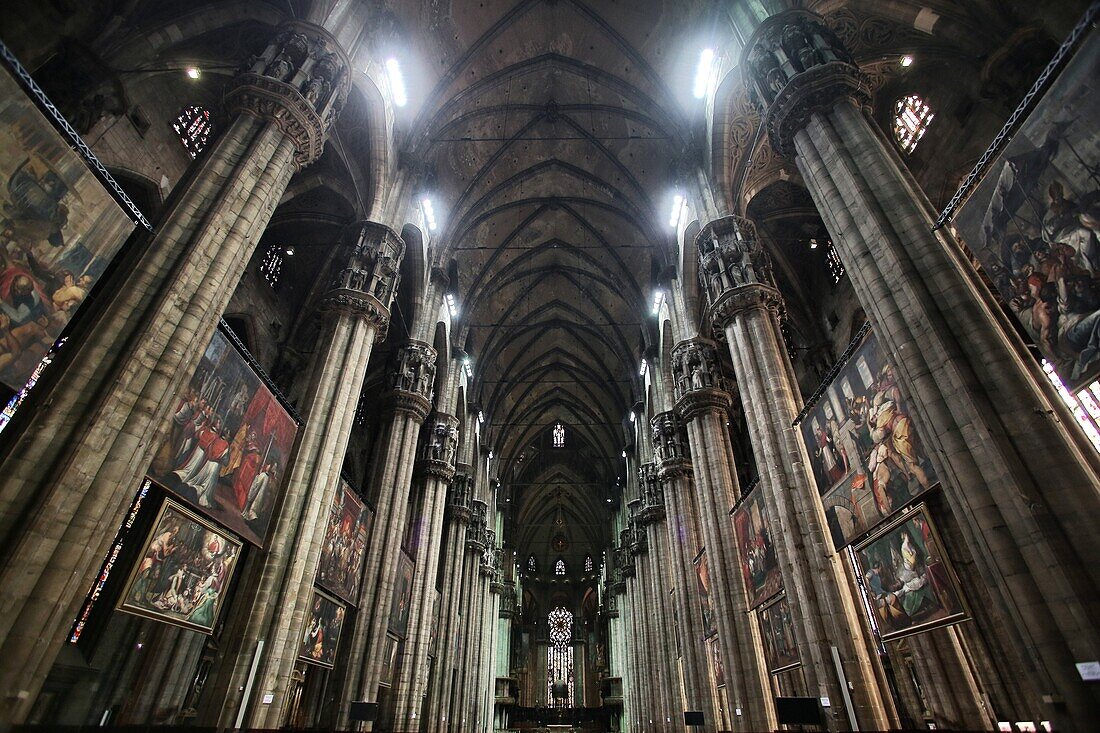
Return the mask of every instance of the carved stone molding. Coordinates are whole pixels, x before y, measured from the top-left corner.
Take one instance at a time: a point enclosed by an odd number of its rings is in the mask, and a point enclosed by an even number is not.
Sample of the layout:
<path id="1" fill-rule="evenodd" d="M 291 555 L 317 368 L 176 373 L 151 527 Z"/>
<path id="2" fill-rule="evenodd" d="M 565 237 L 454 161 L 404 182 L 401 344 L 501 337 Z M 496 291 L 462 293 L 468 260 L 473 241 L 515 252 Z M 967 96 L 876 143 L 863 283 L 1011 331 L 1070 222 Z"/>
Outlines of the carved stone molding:
<path id="1" fill-rule="evenodd" d="M 275 37 L 262 54 L 252 56 L 244 65 L 225 101 L 229 113 L 242 113 L 274 122 L 283 134 L 291 138 L 296 146 L 295 163 L 299 171 L 320 157 L 328 132 L 345 101 L 350 87 L 350 61 L 334 37 L 320 27 L 298 21 L 293 21 L 282 26 Z"/>
<path id="2" fill-rule="evenodd" d="M 485 502 L 474 500 L 471 503 L 471 516 L 467 527 L 466 538 L 466 547 L 482 554 L 488 545 L 487 508 Z"/>
<path id="3" fill-rule="evenodd" d="M 793 136 L 805 126 L 813 112 L 830 108 L 842 99 L 849 98 L 861 105 L 869 105 L 871 100 L 869 80 L 859 69 L 850 53 L 838 36 L 818 14 L 800 10 L 790 10 L 768 18 L 757 28 L 742 54 L 742 67 L 755 103 L 763 110 L 770 140 L 777 153 L 786 156 L 793 154 Z"/>
<path id="4" fill-rule="evenodd" d="M 451 517 L 456 521 L 464 524 L 469 522 L 471 515 L 471 509 L 472 477 L 467 473 L 459 471 L 454 474 L 448 493 L 448 502 L 447 506 Z"/>
<path id="5" fill-rule="evenodd" d="M 746 311 L 762 309 L 769 310 L 777 319 L 781 316 L 783 309 L 783 300 L 781 294 L 773 287 L 761 284 L 755 284 L 729 290 L 716 301 L 711 304 L 708 310 L 708 316 L 714 328 L 722 331 L 739 316 Z"/>

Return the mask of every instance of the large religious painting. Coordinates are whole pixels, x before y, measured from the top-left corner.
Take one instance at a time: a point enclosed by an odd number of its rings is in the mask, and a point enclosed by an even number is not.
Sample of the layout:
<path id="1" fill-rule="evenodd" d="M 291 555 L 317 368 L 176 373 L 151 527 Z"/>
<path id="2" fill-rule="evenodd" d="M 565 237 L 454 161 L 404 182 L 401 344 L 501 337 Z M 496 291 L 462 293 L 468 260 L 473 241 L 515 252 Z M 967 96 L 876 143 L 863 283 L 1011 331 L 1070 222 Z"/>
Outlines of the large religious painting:
<path id="1" fill-rule="evenodd" d="M 134 227 L 134 223 L 109 194 L 85 162 L 36 107 L 5 68 L 0 68 L 0 381 L 18 392 L 56 341 Z"/>
<path id="2" fill-rule="evenodd" d="M 1100 35 L 1093 31 L 989 169 L 987 175 L 954 217 L 953 224 L 959 236 L 975 253 L 1001 295 L 1043 353 L 1071 388 L 1085 384 L 1100 373 L 1100 177 L 1100 129 L 1095 122 L 1100 118 Z"/>
<path id="3" fill-rule="evenodd" d="M 774 674 L 799 665 L 800 660 L 795 639 L 790 606 L 785 595 L 759 610 L 759 618 L 766 659 L 769 671 Z"/>
<path id="4" fill-rule="evenodd" d="M 893 367 L 887 360 L 873 332 L 868 331 L 866 337 L 853 351 L 819 399 L 802 418 L 800 427 L 835 546 L 839 549 L 912 502 L 918 496 L 936 483 L 937 476 L 911 418 L 911 408 L 902 396 Z"/>
<path id="5" fill-rule="evenodd" d="M 714 637 L 706 643 L 709 651 L 711 671 L 717 688 L 721 688 L 725 686 L 724 670 L 718 637 Z"/>
<path id="6" fill-rule="evenodd" d="M 379 683 L 385 685 L 391 685 L 393 672 L 396 666 L 396 660 L 399 643 L 399 639 L 387 634 L 384 645 L 382 659 L 381 675 Z"/>
<path id="7" fill-rule="evenodd" d="M 398 572 L 391 604 L 389 623 L 389 630 L 401 638 L 407 635 L 411 606 L 413 587 L 414 565 L 413 560 L 403 552 L 399 555 Z"/>
<path id="8" fill-rule="evenodd" d="M 871 601 L 879 634 L 884 641 L 963 620 L 966 614 L 952 571 L 924 507 L 920 506 L 893 521 L 880 532 L 855 548 L 858 568 Z"/>
<path id="9" fill-rule="evenodd" d="M 299 652 L 299 658 L 306 662 L 326 667 L 333 667 L 346 613 L 345 607 L 327 594 L 315 590 L 312 604 Z"/>
<path id="10" fill-rule="evenodd" d="M 165 499 L 121 597 L 119 608 L 124 611 L 211 634 L 227 594 L 242 547 L 241 542 L 210 524 L 170 499 Z"/>
<path id="11" fill-rule="evenodd" d="M 345 481 L 341 480 L 331 507 L 317 572 L 317 583 L 345 601 L 355 605 L 360 585 L 362 565 L 364 557 L 371 514 L 363 502 Z"/>
<path id="12" fill-rule="evenodd" d="M 708 638 L 717 632 L 712 602 L 710 596 L 710 590 L 711 584 L 707 559 L 705 550 L 695 559 L 695 566 L 698 583 L 702 616 L 704 638 Z"/>
<path id="13" fill-rule="evenodd" d="M 256 545 L 263 545 L 277 499 L 279 495 L 298 428 L 298 424 L 223 333 L 216 331 L 171 417 L 169 433 L 157 451 L 149 472 L 149 477 L 202 512 Z"/>
<path id="14" fill-rule="evenodd" d="M 777 593 L 782 587 L 782 577 L 772 537 L 772 531 L 761 489 L 757 486 L 743 501 L 734 514 L 734 524 L 742 573 L 750 606 L 755 607 Z"/>

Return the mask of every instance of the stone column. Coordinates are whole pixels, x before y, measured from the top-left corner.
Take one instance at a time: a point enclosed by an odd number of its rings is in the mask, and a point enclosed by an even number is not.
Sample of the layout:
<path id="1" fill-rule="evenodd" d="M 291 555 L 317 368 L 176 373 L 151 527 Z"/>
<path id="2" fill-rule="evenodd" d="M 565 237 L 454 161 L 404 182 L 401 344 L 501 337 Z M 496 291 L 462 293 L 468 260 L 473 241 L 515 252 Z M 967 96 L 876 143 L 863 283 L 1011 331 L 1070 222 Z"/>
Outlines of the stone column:
<path id="1" fill-rule="evenodd" d="M 479 667 L 481 671 L 480 694 L 482 701 L 480 716 L 479 730 L 489 733 L 493 730 L 494 716 L 495 682 L 498 645 L 497 638 L 499 627 L 498 620 L 504 586 L 501 581 L 501 571 L 502 551 L 499 545 L 494 543 L 483 556 L 481 571 L 488 583 L 488 590 L 483 607 L 483 626 L 481 656 Z"/>
<path id="2" fill-rule="evenodd" d="M 249 673 L 256 641 L 264 638 L 266 653 L 255 682 L 256 696 L 271 693 L 276 701 L 284 701 L 314 597 L 312 591 L 332 504 L 341 480 L 341 469 L 374 341 L 385 337 L 404 244 L 393 229 L 373 222 L 361 222 L 346 229 L 334 266 L 331 286 L 319 302 L 326 321 L 315 352 L 309 389 L 304 404 L 305 423 L 282 503 L 251 609 L 227 701 L 235 701 Z M 282 724 L 286 711 L 283 705 L 253 705 L 250 720 L 252 726 L 274 728 Z M 235 720 L 237 704 L 227 704 L 222 714 L 224 725 Z"/>
<path id="3" fill-rule="evenodd" d="M 1078 675 L 1074 662 L 1096 659 L 1099 645 L 1100 567 L 1095 561 L 1095 528 L 1100 520 L 1100 457 L 1087 444 L 956 241 L 946 230 L 931 231 L 935 212 L 896 153 L 862 108 L 870 99 L 868 82 L 837 38 L 814 13 L 790 11 L 765 20 L 746 47 L 742 67 L 763 111 L 772 145 L 781 154 L 793 154 L 859 297 L 913 404 L 921 434 L 939 459 L 950 516 L 937 517 L 964 540 L 966 547 L 949 547 L 955 557 L 968 553 L 973 563 L 958 564 L 979 632 L 1009 651 L 996 672 L 1011 692 L 994 702 L 999 719 L 1052 721 L 1056 727 L 1088 726 L 1100 716 L 1100 699 Z"/>
<path id="4" fill-rule="evenodd" d="M 0 467 L 0 539 L 5 548 L 0 585 L 0 652 L 6 661 L 0 674 L 0 722 L 21 722 L 34 700 L 113 538 L 102 528 L 117 526 L 164 434 L 170 409 L 197 365 L 259 239 L 292 174 L 319 157 L 328 131 L 348 91 L 348 60 L 333 38 L 320 28 L 297 22 L 285 25 L 261 57 L 239 76 L 227 99 L 230 123 L 187 181 L 179 185 L 172 204 L 147 246 L 94 317 L 91 331 L 67 347 L 66 367 L 48 394 L 49 409 L 39 411 L 3 457 Z"/>
<path id="5" fill-rule="evenodd" d="M 471 478 L 468 465 L 460 464 L 450 486 L 447 515 L 445 519 L 445 550 L 441 604 L 438 649 L 429 690 L 428 714 L 441 730 L 453 729 L 453 711 L 451 701 L 455 673 L 459 659 L 455 642 L 456 636 L 463 631 L 460 609 L 463 596 L 463 559 L 465 552 L 465 534 L 471 515 Z"/>
<path id="6" fill-rule="evenodd" d="M 466 538 L 466 573 L 465 586 L 467 591 L 464 605 L 463 662 L 459 672 L 459 682 L 456 688 L 454 701 L 456 717 L 462 716 L 461 730 L 474 730 L 480 717 L 481 699 L 479 687 L 480 671 L 478 666 L 480 658 L 483 626 L 482 614 L 488 590 L 488 579 L 482 573 L 482 560 L 486 551 L 495 541 L 495 531 L 487 527 L 488 505 L 482 500 L 473 500 L 472 515 Z"/>
<path id="7" fill-rule="evenodd" d="M 690 381 L 686 390 L 680 386 L 686 364 L 682 342 L 674 351 L 673 373 L 677 380 L 677 410 L 687 428 L 687 443 L 685 447 L 676 413 L 661 413 L 653 418 L 653 439 L 656 456 L 662 463 L 687 459 L 689 446 L 695 478 L 696 514 L 705 548 L 711 580 L 710 599 L 715 618 L 726 681 L 726 692 L 729 706 L 742 709 L 743 716 L 729 715 L 736 729 L 760 730 L 774 726 L 767 681 L 761 668 L 751 617 L 748 612 L 731 523 L 728 514 L 738 494 L 738 486 L 733 464 L 732 449 L 726 426 L 731 396 L 721 388 L 713 352 L 704 377 L 695 374 L 694 387 Z"/>
<path id="8" fill-rule="evenodd" d="M 638 614 L 638 593 L 635 563 L 630 549 L 629 530 L 620 531 L 620 541 L 615 551 L 616 564 L 619 569 L 623 585 L 622 601 L 627 622 L 627 643 L 625 647 L 627 658 L 627 674 L 629 678 L 629 706 L 631 717 L 631 729 L 640 732 L 653 731 L 652 695 L 650 689 L 651 679 L 648 674 L 645 650 L 645 633 Z"/>
<path id="9" fill-rule="evenodd" d="M 665 569 L 668 564 L 667 537 L 663 527 L 658 526 L 657 521 L 651 518 L 648 522 L 639 521 L 636 529 L 643 551 L 640 562 L 644 563 L 644 575 L 647 603 L 647 612 L 651 621 L 648 648 L 652 661 L 652 670 L 659 678 L 658 693 L 661 705 L 661 716 L 657 721 L 659 730 L 677 730 L 683 725 L 681 696 L 676 648 L 676 631 L 671 612 L 669 596 L 669 583 Z"/>
<path id="10" fill-rule="evenodd" d="M 723 329 L 729 344 L 760 479 L 760 490 L 773 527 L 772 536 L 788 597 L 803 674 L 809 694 L 830 697 L 835 724 L 847 727 L 841 680 L 837 677 L 831 646 L 838 647 L 847 678 L 854 684 L 853 698 L 857 719 L 869 726 L 885 728 L 888 723 L 865 643 L 860 643 L 855 632 L 861 628 L 856 605 L 848 590 L 840 557 L 833 552 L 822 507 L 801 440 L 792 424 L 802 404 L 779 326 L 780 297 L 777 290 L 760 282 L 770 279 L 769 265 L 749 222 L 731 217 L 709 223 L 699 234 L 708 268 L 713 268 L 715 256 L 729 257 L 727 250 L 747 252 L 738 269 L 726 266 L 733 284 L 712 300 L 709 314 L 716 328 Z"/>
<path id="11" fill-rule="evenodd" d="M 717 698 L 715 685 L 709 672 L 702 620 L 702 608 L 694 559 L 700 546 L 695 533 L 696 520 L 693 509 L 693 483 L 691 463 L 685 457 L 672 455 L 665 461 L 642 467 L 643 512 L 648 512 L 653 507 L 663 515 L 669 551 L 668 563 L 673 591 L 671 599 L 678 621 L 677 627 L 684 678 L 685 710 L 704 711 L 705 720 L 704 731 L 717 730 Z"/>
<path id="12" fill-rule="evenodd" d="M 458 418 L 436 412 L 425 424 L 420 458 L 416 466 L 423 502 L 422 525 L 418 533 L 409 632 L 405 645 L 397 683 L 392 687 L 395 698 L 394 729 L 412 732 L 420 730 L 423 699 L 426 693 L 428 673 L 428 654 L 434 610 L 435 584 L 437 578 L 446 494 L 455 473 L 455 461 L 458 444 Z"/>
<path id="13" fill-rule="evenodd" d="M 385 430 L 380 437 L 373 461 L 371 483 L 376 509 L 375 520 L 365 562 L 365 570 L 360 596 L 360 615 L 350 640 L 349 681 L 341 719 L 346 723 L 347 703 L 353 700 L 377 701 L 378 685 L 380 679 L 392 598 L 397 579 L 402 541 L 408 513 L 412 475 L 420 429 L 430 409 L 436 368 L 436 351 L 427 343 L 411 340 L 398 349 L 396 366 L 390 378 L 391 391 L 385 399 L 392 414 Z"/>

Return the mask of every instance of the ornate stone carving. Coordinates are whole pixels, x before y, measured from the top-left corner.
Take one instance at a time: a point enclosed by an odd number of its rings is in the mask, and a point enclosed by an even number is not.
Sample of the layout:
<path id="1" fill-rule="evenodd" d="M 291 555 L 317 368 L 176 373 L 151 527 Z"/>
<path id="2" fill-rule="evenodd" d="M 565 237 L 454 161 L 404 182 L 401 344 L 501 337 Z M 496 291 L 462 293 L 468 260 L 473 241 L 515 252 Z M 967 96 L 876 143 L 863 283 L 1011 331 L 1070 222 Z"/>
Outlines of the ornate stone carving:
<path id="1" fill-rule="evenodd" d="M 226 99 L 226 107 L 231 113 L 240 112 L 272 121 L 296 144 L 295 163 L 300 170 L 320 157 L 329 128 L 346 100 L 349 88 L 350 61 L 335 39 L 321 28 L 304 22 L 294 21 L 284 25 L 262 54 L 252 56 L 243 67 Z"/>
<path id="2" fill-rule="evenodd" d="M 782 317 L 783 311 L 783 300 L 778 290 L 769 285 L 759 284 L 743 287 L 727 291 L 716 302 L 712 302 L 708 310 L 709 317 L 714 328 L 718 330 L 722 330 L 744 311 L 762 308 L 772 311 L 777 319 Z"/>
<path id="3" fill-rule="evenodd" d="M 485 546 L 482 551 L 479 566 L 480 574 L 490 578 L 490 588 L 492 592 L 494 583 L 499 583 L 500 577 L 500 571 L 503 553 L 501 549 L 496 546 L 496 531 L 491 529 L 485 529 Z"/>
<path id="4" fill-rule="evenodd" d="M 639 474 L 641 493 L 641 504 L 637 517 L 638 521 L 644 524 L 657 522 L 665 517 L 664 492 L 654 464 L 647 463 L 640 466 Z"/>
<path id="5" fill-rule="evenodd" d="M 448 509 L 452 517 L 457 521 L 468 524 L 471 516 L 472 477 L 468 473 L 460 472 L 454 475 L 448 493 Z"/>
<path id="6" fill-rule="evenodd" d="M 457 453 L 459 433 L 457 417 L 436 412 L 424 425 L 420 442 L 420 456 L 416 466 L 417 472 L 449 481 L 455 476 L 455 458 Z"/>
<path id="7" fill-rule="evenodd" d="M 755 283 L 773 284 L 771 259 L 757 237 L 756 229 L 752 222 L 742 217 L 729 215 L 710 222 L 700 231 L 695 240 L 700 256 L 699 278 L 709 302 L 713 302 L 725 292 L 733 288 Z"/>
<path id="8" fill-rule="evenodd" d="M 498 618 L 505 619 L 511 619 L 516 616 L 517 606 L 517 599 L 514 581 L 503 581 L 500 585 L 500 601 L 498 613 Z"/>
<path id="9" fill-rule="evenodd" d="M 330 289 L 322 300 L 322 310 L 364 318 L 374 323 L 377 329 L 376 340 L 381 341 L 386 337 L 390 315 L 390 307 L 400 278 L 399 269 L 405 247 L 399 235 L 387 226 L 375 222 L 363 221 L 346 228 L 341 243 L 341 252 L 335 263 Z"/>
<path id="10" fill-rule="evenodd" d="M 795 133 L 804 127 L 812 112 L 830 107 L 841 98 L 849 97 L 861 104 L 870 104 L 870 92 L 867 80 L 838 36 L 817 14 L 800 10 L 791 10 L 767 18 L 756 30 L 746 46 L 742 56 L 742 67 L 754 101 L 764 112 L 768 133 L 774 148 L 781 156 L 793 153 L 792 141 Z"/>
<path id="11" fill-rule="evenodd" d="M 472 500 L 471 505 L 471 517 L 467 528 L 466 541 L 466 548 L 482 553 L 488 545 L 487 511 L 488 508 L 484 501 Z"/>
<path id="12" fill-rule="evenodd" d="M 411 340 L 399 348 L 396 359 L 397 363 L 390 377 L 391 394 L 390 399 L 394 408 L 414 413 L 423 422 L 431 408 L 436 367 L 436 352 L 434 348 L 423 342 Z"/>
<path id="13" fill-rule="evenodd" d="M 692 468 L 689 454 L 680 424 L 674 412 L 660 412 L 651 419 L 651 428 L 657 474 L 659 479 L 666 480 L 692 472 Z"/>
<path id="14" fill-rule="evenodd" d="M 722 411 L 728 410 L 731 402 L 731 395 L 723 389 L 723 382 L 718 364 L 717 352 L 714 343 L 701 339 L 692 339 L 678 344 L 673 350 L 673 375 L 675 379 L 675 391 L 677 398 L 676 410 L 682 420 L 687 421 L 704 411 L 716 409 Z"/>

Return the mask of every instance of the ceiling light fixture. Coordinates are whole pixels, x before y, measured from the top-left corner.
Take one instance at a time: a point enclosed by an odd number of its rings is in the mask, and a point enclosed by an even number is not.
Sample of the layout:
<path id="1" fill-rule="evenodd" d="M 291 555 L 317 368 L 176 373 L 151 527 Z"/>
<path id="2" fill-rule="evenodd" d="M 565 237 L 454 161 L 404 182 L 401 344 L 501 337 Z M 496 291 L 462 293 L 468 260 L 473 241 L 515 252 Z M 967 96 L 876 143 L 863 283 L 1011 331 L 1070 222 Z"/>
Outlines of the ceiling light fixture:
<path id="1" fill-rule="evenodd" d="M 394 104 L 399 107 L 405 106 L 408 101 L 405 84 L 399 62 L 394 58 L 390 58 L 385 63 L 386 68 Z"/>
<path id="2" fill-rule="evenodd" d="M 639 376 L 645 378 L 648 368 L 647 361 L 643 358 L 641 361 L 639 371 Z"/>
<path id="3" fill-rule="evenodd" d="M 685 206 L 685 201 L 684 196 L 680 194 L 676 194 L 673 199 L 673 204 L 670 212 L 669 225 L 674 228 L 678 227 L 683 210 Z"/>
<path id="4" fill-rule="evenodd" d="M 457 318 L 459 311 L 456 300 L 455 294 L 452 291 L 445 294 L 445 299 L 448 310 L 452 319 Z"/>
<path id="5" fill-rule="evenodd" d="M 468 380 L 472 380 L 473 376 L 472 363 L 470 357 L 463 358 L 463 368 Z"/>
<path id="6" fill-rule="evenodd" d="M 914 56 L 906 54 L 901 57 L 900 62 L 901 67 L 907 67 L 911 66 L 914 62 Z"/>
<path id="7" fill-rule="evenodd" d="M 188 77 L 193 80 L 199 79 L 201 75 L 201 72 L 199 68 L 192 66 L 186 68 L 185 72 Z"/>
<path id="8" fill-rule="evenodd" d="M 702 99 L 706 96 L 712 81 L 714 70 L 714 63 L 715 55 L 712 49 L 707 48 L 701 52 L 694 81 L 693 92 L 695 98 Z"/>
<path id="9" fill-rule="evenodd" d="M 422 208 L 429 231 L 433 232 L 437 230 L 437 222 L 432 201 L 429 197 L 423 197 L 421 201 Z"/>

